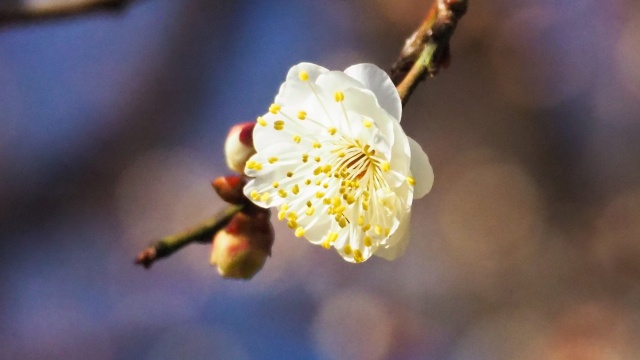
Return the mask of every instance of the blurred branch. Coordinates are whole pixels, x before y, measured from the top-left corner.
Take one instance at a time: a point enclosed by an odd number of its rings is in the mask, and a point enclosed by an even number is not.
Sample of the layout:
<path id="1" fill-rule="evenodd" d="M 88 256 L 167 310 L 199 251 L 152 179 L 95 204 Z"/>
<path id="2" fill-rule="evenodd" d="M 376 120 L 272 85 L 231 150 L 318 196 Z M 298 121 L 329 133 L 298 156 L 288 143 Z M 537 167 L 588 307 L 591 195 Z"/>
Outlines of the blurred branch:
<path id="1" fill-rule="evenodd" d="M 19 1 L 15 4 L 9 5 L 4 5 L 0 7 L 0 26 L 8 24 L 47 20 L 54 19 L 72 17 L 99 12 L 118 12 L 123 10 L 136 0 L 85 0 L 83 1 L 63 1 L 37 2 Z"/>
<path id="2" fill-rule="evenodd" d="M 418 84 L 428 76 L 435 76 L 441 68 L 447 66 L 450 58 L 449 47 L 449 41 L 456 28 L 459 19 L 466 13 L 468 6 L 468 0 L 436 0 L 424 20 L 415 32 L 407 39 L 398 59 L 391 69 L 391 77 L 399 92 L 403 105 L 406 103 Z"/>
<path id="3" fill-rule="evenodd" d="M 187 231 L 162 238 L 140 252 L 135 259 L 135 263 L 148 268 L 156 261 L 172 254 L 185 246 L 195 242 L 202 243 L 208 243 L 217 232 L 226 226 L 233 216 L 244 208 L 244 205 L 230 205 L 223 211 L 204 222 Z"/>

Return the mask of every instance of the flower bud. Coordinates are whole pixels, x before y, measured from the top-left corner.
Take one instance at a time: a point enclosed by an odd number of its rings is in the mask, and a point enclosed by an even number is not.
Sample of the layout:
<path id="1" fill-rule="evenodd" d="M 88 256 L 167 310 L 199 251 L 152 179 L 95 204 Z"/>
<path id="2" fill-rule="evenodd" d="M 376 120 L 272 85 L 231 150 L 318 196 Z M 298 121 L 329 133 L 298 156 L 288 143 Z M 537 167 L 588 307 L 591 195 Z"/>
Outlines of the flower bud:
<path id="1" fill-rule="evenodd" d="M 225 143 L 225 155 L 227 164 L 230 169 L 243 175 L 246 161 L 256 152 L 253 146 L 253 139 L 252 135 L 255 122 L 246 122 L 233 126 L 230 130 Z"/>
<path id="2" fill-rule="evenodd" d="M 261 269 L 270 253 L 274 238 L 274 231 L 269 219 L 269 210 L 250 207 L 249 212 L 243 211 L 235 214 L 227 226 L 215 235 L 213 241 L 213 248 L 211 256 L 211 264 L 216 265 L 220 275 L 225 278 L 250 279 Z"/>
<path id="3" fill-rule="evenodd" d="M 232 204 L 239 204 L 247 200 L 243 193 L 243 188 L 246 182 L 240 175 L 230 175 L 228 176 L 219 177 L 212 182 L 212 185 L 218 195 L 225 201 Z"/>

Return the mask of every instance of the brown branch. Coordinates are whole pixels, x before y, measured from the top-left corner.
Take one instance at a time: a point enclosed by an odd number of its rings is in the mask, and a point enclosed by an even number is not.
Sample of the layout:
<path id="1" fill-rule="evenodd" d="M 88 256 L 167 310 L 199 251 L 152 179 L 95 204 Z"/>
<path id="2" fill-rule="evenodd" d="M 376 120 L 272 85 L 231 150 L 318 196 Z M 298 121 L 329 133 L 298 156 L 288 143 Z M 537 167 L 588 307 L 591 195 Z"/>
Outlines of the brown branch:
<path id="1" fill-rule="evenodd" d="M 210 242 L 215 234 L 226 226 L 233 216 L 244 208 L 244 205 L 231 205 L 215 216 L 189 230 L 162 238 L 140 252 L 135 259 L 135 263 L 148 268 L 156 261 L 172 254 L 187 245 L 194 243 L 206 243 Z"/>
<path id="2" fill-rule="evenodd" d="M 31 5 L 27 3 L 20 2 L 14 5 L 7 5 L 0 7 L 0 26 L 11 24 L 24 23 L 49 20 L 72 17 L 93 13 L 104 12 L 120 12 L 136 0 L 87 0 L 79 2 L 56 4 L 45 5 L 41 4 L 37 5 Z"/>
<path id="3" fill-rule="evenodd" d="M 398 59 L 390 71 L 391 77 L 399 92 L 403 105 L 406 103 L 418 84 L 428 76 L 435 76 L 442 67 L 447 67 L 449 60 L 449 41 L 461 17 L 466 13 L 468 6 L 468 0 L 436 0 L 417 30 L 407 39 Z"/>

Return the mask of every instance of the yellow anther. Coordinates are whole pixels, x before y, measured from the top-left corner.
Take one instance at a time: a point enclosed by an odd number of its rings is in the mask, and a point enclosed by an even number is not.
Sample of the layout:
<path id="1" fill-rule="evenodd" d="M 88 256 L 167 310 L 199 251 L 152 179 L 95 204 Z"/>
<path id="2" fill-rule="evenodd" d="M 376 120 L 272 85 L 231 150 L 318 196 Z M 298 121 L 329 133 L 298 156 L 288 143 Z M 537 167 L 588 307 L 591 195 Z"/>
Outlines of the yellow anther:
<path id="1" fill-rule="evenodd" d="M 322 242 L 321 246 L 326 249 L 330 249 L 331 245 L 329 241 L 327 240 L 326 240 Z"/>
<path id="2" fill-rule="evenodd" d="M 270 197 L 270 194 L 268 193 L 263 193 L 260 198 L 261 201 L 264 202 L 268 201 Z"/>
<path id="3" fill-rule="evenodd" d="M 320 175 L 318 174 L 322 173 L 322 167 L 318 166 L 320 167 L 318 167 L 315 169 L 314 170 L 313 174 L 316 175 Z"/>
<path id="4" fill-rule="evenodd" d="M 344 93 L 341 91 L 336 91 L 334 94 L 334 98 L 336 102 L 340 102 L 344 101 Z"/>
<path id="5" fill-rule="evenodd" d="M 364 232 L 368 231 L 371 227 L 371 225 L 369 224 L 365 224 L 362 229 Z"/>
<path id="6" fill-rule="evenodd" d="M 297 213 L 293 212 L 289 212 L 291 213 L 288 213 L 287 218 L 290 220 L 297 220 L 298 218 L 298 217 Z"/>
<path id="7" fill-rule="evenodd" d="M 280 189 L 278 192 L 278 195 L 283 198 L 286 198 L 288 194 L 287 193 L 284 189 Z"/>
<path id="8" fill-rule="evenodd" d="M 328 236 L 327 240 L 332 243 L 336 241 L 338 239 L 339 235 L 338 233 L 334 232 L 330 232 L 328 235 Z"/>
<path id="9" fill-rule="evenodd" d="M 384 231 L 385 236 L 389 236 L 390 232 L 390 228 L 385 228 Z"/>
<path id="10" fill-rule="evenodd" d="M 358 249 L 357 249 L 353 251 L 353 255 L 354 259 L 355 262 L 359 263 L 364 261 L 364 258 L 362 252 Z"/>
<path id="11" fill-rule="evenodd" d="M 281 106 L 277 104 L 272 104 L 269 108 L 269 112 L 273 113 L 271 114 L 276 114 L 281 108 Z"/>
<path id="12" fill-rule="evenodd" d="M 278 158 L 276 157 L 270 157 L 268 160 L 269 163 L 272 164 L 278 161 Z"/>
<path id="13" fill-rule="evenodd" d="M 411 176 L 407 176 L 407 178 L 406 179 L 408 184 L 412 186 L 415 185 L 415 179 Z"/>
<path id="14" fill-rule="evenodd" d="M 294 135 L 292 138 L 292 140 L 296 143 L 300 143 L 301 141 L 301 136 L 299 135 Z"/>
<path id="15" fill-rule="evenodd" d="M 287 222 L 287 226 L 291 229 L 296 229 L 298 226 L 298 224 L 296 220 L 290 220 Z"/>
<path id="16" fill-rule="evenodd" d="M 307 113 L 304 111 L 299 111 L 297 115 L 297 118 L 300 120 L 305 120 L 307 116 Z"/>
<path id="17" fill-rule="evenodd" d="M 325 205 L 329 205 L 331 202 L 329 198 L 325 198 L 324 197 L 323 202 Z"/>
<path id="18" fill-rule="evenodd" d="M 297 195 L 299 192 L 299 187 L 296 183 L 296 186 L 295 184 L 291 190 L 294 195 Z"/>
<path id="19" fill-rule="evenodd" d="M 331 198 L 331 204 L 335 207 L 339 206 L 341 205 L 341 201 L 339 197 L 337 196 L 333 196 L 335 197 Z"/>
<path id="20" fill-rule="evenodd" d="M 340 151 L 338 154 L 338 157 L 344 157 L 346 155 L 344 151 Z"/>
<path id="21" fill-rule="evenodd" d="M 343 204 L 342 206 L 340 206 L 334 209 L 334 212 L 337 213 L 343 213 L 346 208 Z"/>
<path id="22" fill-rule="evenodd" d="M 282 120 L 278 120 L 274 122 L 274 129 L 279 131 L 284 129 L 284 121 Z"/>
<path id="23" fill-rule="evenodd" d="M 332 167 L 330 164 L 328 164 L 323 166 L 322 171 L 326 174 L 327 174 L 331 171 Z"/>
<path id="24" fill-rule="evenodd" d="M 316 162 L 320 162 L 321 161 L 321 157 L 319 156 L 315 156 L 314 159 Z"/>
<path id="25" fill-rule="evenodd" d="M 310 179 L 306 179 L 305 181 L 305 185 L 310 185 L 312 181 Z"/>
<path id="26" fill-rule="evenodd" d="M 254 164 L 253 169 L 257 171 L 262 169 L 262 164 L 257 162 L 255 163 Z"/>
<path id="27" fill-rule="evenodd" d="M 267 126 L 267 124 L 266 120 L 262 117 L 258 117 L 257 120 L 258 124 L 262 126 Z"/>
<path id="28" fill-rule="evenodd" d="M 252 170 L 250 169 L 254 169 L 256 162 L 252 160 L 250 160 L 246 162 L 246 168 Z"/>
<path id="29" fill-rule="evenodd" d="M 306 203 L 307 208 L 308 207 L 312 207 L 313 205 L 311 201 L 309 199 Z"/>
<path id="30" fill-rule="evenodd" d="M 260 197 L 260 195 L 257 190 L 252 190 L 250 194 L 250 195 L 254 200 L 258 200 Z"/>
<path id="31" fill-rule="evenodd" d="M 283 203 L 281 207 L 281 209 L 286 211 L 287 210 L 289 209 L 289 205 L 287 203 Z"/>
<path id="32" fill-rule="evenodd" d="M 302 81 L 308 81 L 309 77 L 308 73 L 305 71 L 300 71 L 299 74 L 299 79 Z"/>
<path id="33" fill-rule="evenodd" d="M 313 143 L 313 148 L 320 148 L 323 146 L 318 142 L 317 141 Z"/>
<path id="34" fill-rule="evenodd" d="M 338 224 L 341 228 L 345 228 L 347 224 L 347 222 L 345 218 L 343 217 L 341 217 L 339 221 L 338 219 Z"/>
<path id="35" fill-rule="evenodd" d="M 374 228 L 374 232 L 378 235 L 382 235 L 383 231 L 382 227 L 380 225 L 376 225 Z"/>
<path id="36" fill-rule="evenodd" d="M 315 195 L 316 197 L 317 198 L 323 198 L 325 194 L 324 192 L 318 191 L 318 193 L 317 191 Z"/>
<path id="37" fill-rule="evenodd" d="M 347 244 L 343 247 L 343 252 L 347 255 L 351 255 L 352 251 L 351 245 Z"/>
<path id="38" fill-rule="evenodd" d="M 302 161 L 306 163 L 308 161 L 309 155 L 307 154 L 303 154 L 302 157 Z"/>
<path id="39" fill-rule="evenodd" d="M 369 128 L 373 125 L 372 121 L 365 119 L 362 123 L 364 127 Z"/>
<path id="40" fill-rule="evenodd" d="M 278 218 L 279 220 L 283 220 L 286 216 L 287 211 L 283 209 L 278 212 Z"/>
<path id="41" fill-rule="evenodd" d="M 372 245 L 372 241 L 371 237 L 367 236 L 365 236 L 363 240 L 364 245 L 367 247 L 373 246 Z"/>
<path id="42" fill-rule="evenodd" d="M 305 232 L 304 228 L 300 227 L 297 227 L 294 234 L 295 234 L 296 237 L 300 237 L 304 236 Z"/>
<path id="43" fill-rule="evenodd" d="M 328 131 L 330 134 L 331 135 L 335 135 L 337 131 L 338 130 L 334 127 L 330 128 L 329 127 Z"/>
<path id="44" fill-rule="evenodd" d="M 330 186 L 329 185 L 328 183 L 325 183 L 321 186 L 324 186 L 322 187 L 326 189 Z"/>
<path id="45" fill-rule="evenodd" d="M 288 177 L 291 177 L 295 174 L 291 171 L 290 171 L 286 173 L 287 178 Z"/>
<path id="46" fill-rule="evenodd" d="M 363 226 L 365 221 L 364 217 L 363 216 L 359 216 L 358 219 L 358 221 L 357 222 L 359 226 Z"/>
<path id="47" fill-rule="evenodd" d="M 308 207 L 305 212 L 307 216 L 312 216 L 314 212 L 315 211 L 313 207 Z"/>
<path id="48" fill-rule="evenodd" d="M 363 202 L 362 204 L 362 208 L 363 210 L 368 211 L 369 207 L 367 203 Z"/>
<path id="49" fill-rule="evenodd" d="M 353 204 L 356 200 L 354 196 L 350 195 L 348 195 L 346 200 L 349 205 Z"/>
<path id="50" fill-rule="evenodd" d="M 274 181 L 272 185 L 274 188 L 278 188 L 279 186 L 279 182 L 275 181 Z"/>
<path id="51" fill-rule="evenodd" d="M 346 188 L 342 187 L 339 189 L 339 192 L 340 194 L 344 194 L 346 192 Z"/>
<path id="52" fill-rule="evenodd" d="M 382 170 L 386 172 L 390 171 L 391 167 L 389 162 L 383 162 L 381 165 Z"/>

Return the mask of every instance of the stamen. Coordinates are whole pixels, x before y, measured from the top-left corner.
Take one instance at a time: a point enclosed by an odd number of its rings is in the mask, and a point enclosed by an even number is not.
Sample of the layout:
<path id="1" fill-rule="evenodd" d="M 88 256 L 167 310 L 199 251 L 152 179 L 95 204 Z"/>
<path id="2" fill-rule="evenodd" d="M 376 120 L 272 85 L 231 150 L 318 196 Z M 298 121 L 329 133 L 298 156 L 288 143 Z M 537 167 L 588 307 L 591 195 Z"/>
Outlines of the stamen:
<path id="1" fill-rule="evenodd" d="M 280 111 L 281 107 L 280 105 L 273 103 L 269 108 L 269 112 L 271 112 L 273 114 L 277 114 L 278 111 Z"/>
<path id="2" fill-rule="evenodd" d="M 267 124 L 266 120 L 262 117 L 258 117 L 257 120 L 258 123 L 262 126 L 267 126 Z"/>
<path id="3" fill-rule="evenodd" d="M 299 79 L 302 81 L 307 81 L 309 80 L 309 76 L 307 72 L 305 71 L 300 71 L 299 75 Z"/>

